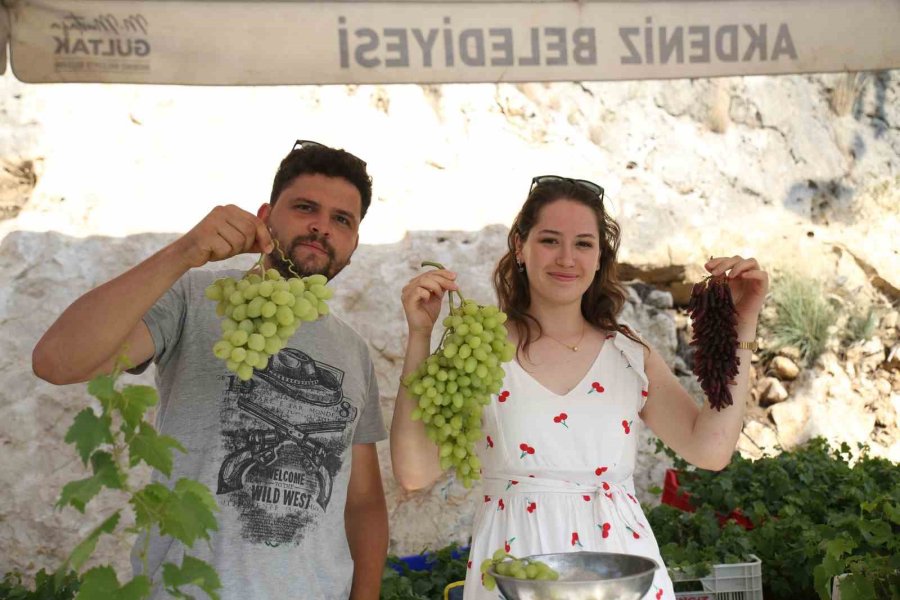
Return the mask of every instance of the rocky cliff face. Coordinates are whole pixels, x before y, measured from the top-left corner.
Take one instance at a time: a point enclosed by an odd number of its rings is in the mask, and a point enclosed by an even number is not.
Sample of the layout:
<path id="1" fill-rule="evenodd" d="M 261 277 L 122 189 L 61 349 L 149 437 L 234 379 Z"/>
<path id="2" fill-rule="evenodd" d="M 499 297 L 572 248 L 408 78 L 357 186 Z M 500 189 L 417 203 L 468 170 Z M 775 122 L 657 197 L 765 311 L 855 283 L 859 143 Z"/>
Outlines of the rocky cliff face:
<path id="1" fill-rule="evenodd" d="M 896 309 L 900 296 L 900 257 L 895 239 L 900 220 L 900 73 L 890 72 L 864 77 L 827 76 L 588 84 L 284 88 L 241 90 L 70 86 L 30 87 L 0 79 L 0 157 L 6 166 L 0 178 L 0 325 L 0 443 L 4 456 L 0 482 L 6 492 L 0 507 L 0 571 L 54 566 L 118 499 L 109 497 L 89 506 L 87 515 L 51 509 L 62 484 L 83 475 L 80 460 L 62 440 L 74 414 L 89 400 L 83 386 L 53 387 L 31 375 L 30 352 L 40 335 L 73 298 L 128 268 L 189 228 L 214 204 L 233 202 L 253 211 L 265 197 L 274 166 L 296 136 L 346 146 L 367 159 L 375 176 L 376 199 L 364 225 L 362 243 L 349 268 L 336 280 L 333 307 L 369 341 L 380 385 L 385 419 L 389 423 L 402 360 L 405 329 L 398 291 L 427 257 L 457 269 L 470 297 L 491 301 L 490 273 L 505 244 L 506 231 L 534 174 L 559 173 L 598 180 L 607 188 L 608 204 L 623 227 L 622 273 L 635 284 L 623 316 L 659 348 L 691 392 L 700 397 L 687 368 L 689 326 L 676 307 L 709 254 L 751 254 L 775 274 L 794 270 L 821 281 L 834 304 L 874 306 L 872 335 L 856 344 L 833 342 L 819 361 L 802 368 L 790 349 L 758 359 L 741 450 L 752 456 L 801 443 L 813 435 L 871 444 L 874 451 L 900 461 L 900 383 Z M 403 554 L 467 537 L 477 494 L 446 478 L 423 492 L 405 493 L 392 481 L 387 443 L 380 450 L 391 516 L 391 550 Z M 648 446 L 639 458 L 637 480 L 644 501 L 654 501 L 647 488 L 660 483 L 664 465 Z M 127 539 L 103 545 L 99 557 L 127 570 Z M 231 263 L 248 266 L 249 257 Z"/>

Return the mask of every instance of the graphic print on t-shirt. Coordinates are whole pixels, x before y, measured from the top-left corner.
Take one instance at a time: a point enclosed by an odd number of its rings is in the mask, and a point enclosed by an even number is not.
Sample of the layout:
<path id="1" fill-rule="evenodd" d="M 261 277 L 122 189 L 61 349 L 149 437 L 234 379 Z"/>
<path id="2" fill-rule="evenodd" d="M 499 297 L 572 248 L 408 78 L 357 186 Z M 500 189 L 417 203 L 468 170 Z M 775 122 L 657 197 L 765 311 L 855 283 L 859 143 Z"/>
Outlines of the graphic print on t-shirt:
<path id="1" fill-rule="evenodd" d="M 244 538 L 253 543 L 263 543 L 272 546 L 288 543 L 299 544 L 310 526 L 314 528 L 328 507 L 332 494 L 333 480 L 341 469 L 345 451 L 351 444 L 352 430 L 358 411 L 343 395 L 343 371 L 315 360 L 299 350 L 287 348 L 274 355 L 266 369 L 255 373 L 247 383 L 229 374 L 222 410 L 222 434 L 226 455 L 219 470 L 217 494 L 224 497 L 224 503 L 238 510 Z"/>

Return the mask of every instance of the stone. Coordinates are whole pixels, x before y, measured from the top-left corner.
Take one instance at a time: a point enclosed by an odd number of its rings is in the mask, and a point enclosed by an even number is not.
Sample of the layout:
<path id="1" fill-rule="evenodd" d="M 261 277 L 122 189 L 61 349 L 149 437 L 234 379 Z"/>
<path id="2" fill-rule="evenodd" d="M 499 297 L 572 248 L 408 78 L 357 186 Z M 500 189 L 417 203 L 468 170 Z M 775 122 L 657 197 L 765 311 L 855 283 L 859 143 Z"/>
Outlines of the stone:
<path id="1" fill-rule="evenodd" d="M 802 357 L 801 351 L 797 347 L 793 346 L 782 346 L 778 351 L 778 355 L 785 357 L 792 360 L 796 362 L 800 361 Z"/>
<path id="2" fill-rule="evenodd" d="M 627 285 L 629 286 L 625 286 L 626 295 L 628 302 L 639 305 L 642 304 L 642 300 L 637 290 L 633 286 Z"/>
<path id="3" fill-rule="evenodd" d="M 887 357 L 884 363 L 885 368 L 892 370 L 896 370 L 900 369 L 900 343 L 893 345 L 888 353 Z"/>
<path id="4" fill-rule="evenodd" d="M 755 459 L 765 456 L 775 456 L 778 452 L 779 442 L 777 434 L 772 428 L 758 421 L 753 420 L 745 422 L 739 441 L 739 449 L 744 455 Z"/>
<path id="5" fill-rule="evenodd" d="M 789 358 L 782 356 L 777 356 L 772 361 L 770 367 L 772 368 L 779 379 L 784 380 L 792 381 L 799 375 L 800 371 L 799 367 Z"/>
<path id="6" fill-rule="evenodd" d="M 863 372 L 871 373 L 884 362 L 886 357 L 884 345 L 878 336 L 874 336 L 872 339 L 852 345 L 847 351 L 847 361 L 855 365 L 858 365 Z"/>
<path id="7" fill-rule="evenodd" d="M 810 438 L 804 431 L 809 412 L 809 408 L 806 403 L 795 401 L 777 403 L 770 408 L 770 416 L 775 424 L 778 438 L 784 450 L 789 450 L 806 441 Z"/>
<path id="8" fill-rule="evenodd" d="M 805 428 L 807 439 L 814 437 L 823 437 L 834 443 L 840 444 L 846 442 L 853 448 L 861 440 L 867 440 L 875 427 L 876 414 L 865 411 L 860 411 L 853 402 L 835 400 L 821 405 L 809 405 L 809 418 Z"/>
<path id="9" fill-rule="evenodd" d="M 669 311 L 660 311 L 643 305 L 627 302 L 619 316 L 620 322 L 626 323 L 635 329 L 655 347 L 670 368 L 674 363 L 677 345 L 677 337 L 675 329 L 674 319 Z"/>
<path id="10" fill-rule="evenodd" d="M 789 395 L 781 382 L 777 379 L 773 377 L 765 377 L 759 385 L 760 393 L 760 397 L 764 404 L 773 404 L 785 401 Z"/>
<path id="11" fill-rule="evenodd" d="M 657 290 L 653 290 L 648 295 L 646 299 L 646 303 L 660 309 L 671 309 L 674 305 L 672 293 Z"/>

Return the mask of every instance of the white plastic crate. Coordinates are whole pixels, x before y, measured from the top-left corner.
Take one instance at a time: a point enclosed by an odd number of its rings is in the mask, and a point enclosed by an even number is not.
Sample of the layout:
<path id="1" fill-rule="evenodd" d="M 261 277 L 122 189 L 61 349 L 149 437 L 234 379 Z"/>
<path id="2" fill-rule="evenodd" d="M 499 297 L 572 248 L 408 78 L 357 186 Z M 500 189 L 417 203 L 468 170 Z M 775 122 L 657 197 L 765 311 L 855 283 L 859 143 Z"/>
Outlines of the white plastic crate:
<path id="1" fill-rule="evenodd" d="M 753 554 L 748 556 L 749 561 L 744 563 L 725 564 L 713 565 L 712 571 L 709 575 L 698 580 L 685 579 L 676 572 L 671 573 L 673 581 L 683 582 L 692 581 L 697 582 L 698 591 L 676 592 L 675 597 L 681 600 L 763 600 L 761 566 L 761 560 Z"/>

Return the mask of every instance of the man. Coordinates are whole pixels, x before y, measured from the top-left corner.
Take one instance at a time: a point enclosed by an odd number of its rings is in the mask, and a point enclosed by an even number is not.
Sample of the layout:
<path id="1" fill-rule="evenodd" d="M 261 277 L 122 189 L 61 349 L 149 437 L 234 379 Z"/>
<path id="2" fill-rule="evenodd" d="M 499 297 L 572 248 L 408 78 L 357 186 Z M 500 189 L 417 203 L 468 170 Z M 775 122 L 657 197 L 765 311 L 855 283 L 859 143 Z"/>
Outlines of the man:
<path id="1" fill-rule="evenodd" d="M 332 280 L 348 263 L 358 244 L 358 227 L 371 201 L 371 181 L 364 162 L 349 153 L 312 142 L 298 142 L 276 172 L 270 202 L 261 206 L 255 216 L 235 206 L 216 207 L 189 232 L 130 270 L 80 297 L 51 326 L 33 351 L 33 372 L 55 385 L 80 382 L 111 371 L 123 352 L 141 371 L 152 359 L 157 365 L 156 381 L 161 399 L 157 417 L 159 432 L 177 438 L 189 452 L 177 458 L 170 482 L 182 477 L 200 480 L 214 491 L 220 507 L 219 528 L 208 545 L 201 542 L 190 552 L 215 566 L 222 580 L 222 599 L 377 599 L 387 546 L 387 516 L 375 442 L 386 438 L 372 361 L 362 338 L 334 315 L 303 325 L 278 354 L 247 383 L 235 377 L 211 351 L 221 334 L 214 303 L 204 297 L 204 290 L 217 276 L 242 276 L 239 271 L 214 272 L 195 268 L 243 253 L 266 253 L 265 264 L 291 277 L 289 260 L 300 275 L 322 274 Z M 179 563 L 184 549 L 170 538 L 151 537 L 147 555 L 148 573 L 153 579 L 158 597 L 162 563 Z M 136 571 L 142 571 L 139 539 L 133 559 Z"/>

